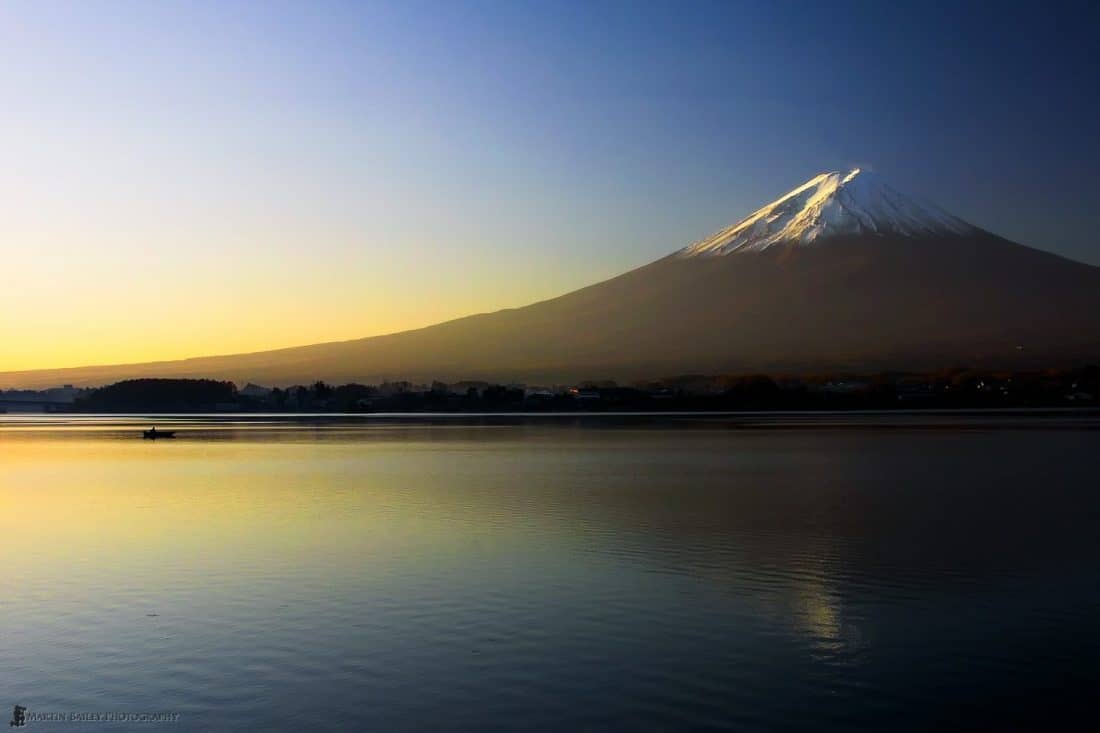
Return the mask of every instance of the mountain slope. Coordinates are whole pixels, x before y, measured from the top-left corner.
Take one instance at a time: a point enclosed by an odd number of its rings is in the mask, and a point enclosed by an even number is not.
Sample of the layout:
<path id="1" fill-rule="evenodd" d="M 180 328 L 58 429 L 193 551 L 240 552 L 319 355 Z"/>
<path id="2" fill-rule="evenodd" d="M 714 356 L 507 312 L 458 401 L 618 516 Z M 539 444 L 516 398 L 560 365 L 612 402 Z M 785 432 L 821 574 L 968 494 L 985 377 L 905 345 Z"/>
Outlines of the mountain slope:
<path id="1" fill-rule="evenodd" d="M 387 379 L 432 380 L 480 379 L 550 383 L 603 378 L 632 379 L 684 373 L 844 369 L 933 368 L 954 365 L 1020 367 L 1100 360 L 1100 269 L 1006 241 L 929 206 L 917 204 L 862 174 L 824 174 L 727 230 L 648 265 L 560 297 L 521 308 L 467 317 L 423 329 L 352 341 L 249 354 L 148 364 L 0 374 L 0 387 L 99 384 L 137 376 L 205 376 L 277 385 L 317 380 L 375 382 Z"/>

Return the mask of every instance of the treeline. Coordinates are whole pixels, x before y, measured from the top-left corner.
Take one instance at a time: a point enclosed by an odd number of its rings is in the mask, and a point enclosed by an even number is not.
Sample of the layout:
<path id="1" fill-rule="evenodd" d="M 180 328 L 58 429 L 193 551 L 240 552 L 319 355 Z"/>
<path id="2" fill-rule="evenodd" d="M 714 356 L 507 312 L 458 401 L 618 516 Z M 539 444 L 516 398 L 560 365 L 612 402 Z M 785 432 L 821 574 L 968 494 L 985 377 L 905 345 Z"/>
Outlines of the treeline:
<path id="1" fill-rule="evenodd" d="M 89 412 L 172 412 L 215 411 L 235 408 L 238 404 L 239 395 L 233 382 L 202 379 L 137 379 L 124 381 L 100 388 L 80 396 L 73 402 L 75 410 Z"/>
<path id="2" fill-rule="evenodd" d="M 1078 369 L 1031 372 L 999 372 L 959 369 L 928 373 L 883 373 L 872 375 L 823 375 L 790 377 L 762 375 L 681 376 L 626 386 L 607 381 L 549 388 L 474 382 L 415 384 L 393 381 L 377 385 L 348 384 L 336 386 L 320 381 L 307 385 L 270 389 L 250 384 L 239 390 L 232 382 L 182 379 L 142 379 L 125 381 L 82 394 L 72 408 L 84 412 L 305 412 L 358 413 L 362 412 L 647 411 L 821 410 L 924 408 L 980 408 L 1100 406 L 1100 367 L 1092 365 Z"/>

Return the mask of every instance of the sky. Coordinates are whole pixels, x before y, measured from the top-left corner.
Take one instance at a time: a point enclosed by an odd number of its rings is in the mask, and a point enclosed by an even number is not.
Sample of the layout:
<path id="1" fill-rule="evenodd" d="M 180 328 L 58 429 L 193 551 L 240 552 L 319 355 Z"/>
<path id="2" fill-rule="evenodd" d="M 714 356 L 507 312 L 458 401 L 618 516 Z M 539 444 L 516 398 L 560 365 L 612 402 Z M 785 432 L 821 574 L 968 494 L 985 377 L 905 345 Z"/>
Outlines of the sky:
<path id="1" fill-rule="evenodd" d="M 1100 62 L 1093 33 L 1098 16 L 1086 3 L 676 2 L 211 2 L 7 2 L 0 14 L 0 371 L 131 362 L 250 351 L 375 335 L 545 299 L 640 266 L 730 224 L 821 171 L 869 167 L 900 190 L 929 199 L 978 226 L 1026 244 L 1100 266 L 1096 196 L 1100 162 Z"/>

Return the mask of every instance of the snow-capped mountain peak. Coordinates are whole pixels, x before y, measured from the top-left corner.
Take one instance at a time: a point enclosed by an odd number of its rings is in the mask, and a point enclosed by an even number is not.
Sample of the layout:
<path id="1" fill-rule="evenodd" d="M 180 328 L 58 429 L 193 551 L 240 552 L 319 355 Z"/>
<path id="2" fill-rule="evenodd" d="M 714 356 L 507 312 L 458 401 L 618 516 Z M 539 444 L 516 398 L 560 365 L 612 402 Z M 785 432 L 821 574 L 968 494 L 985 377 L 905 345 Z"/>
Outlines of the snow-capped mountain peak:
<path id="1" fill-rule="evenodd" d="M 680 250 L 679 256 L 710 256 L 749 251 L 761 251 L 780 243 L 810 244 L 831 237 L 847 235 L 884 235 L 919 236 L 933 234 L 965 234 L 975 231 L 974 227 L 931 204 L 920 203 L 900 193 L 880 180 L 877 175 L 857 168 L 847 172 L 829 172 L 821 174 L 745 218 L 707 238 Z"/>

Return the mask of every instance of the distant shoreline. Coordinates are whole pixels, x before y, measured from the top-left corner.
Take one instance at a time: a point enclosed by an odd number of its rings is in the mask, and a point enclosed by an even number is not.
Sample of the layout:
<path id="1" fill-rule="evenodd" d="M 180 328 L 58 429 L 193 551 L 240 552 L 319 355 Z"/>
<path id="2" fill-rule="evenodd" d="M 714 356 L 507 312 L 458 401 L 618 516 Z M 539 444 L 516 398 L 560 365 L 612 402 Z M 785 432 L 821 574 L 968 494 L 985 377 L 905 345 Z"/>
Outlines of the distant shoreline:
<path id="1" fill-rule="evenodd" d="M 15 390 L 0 393 L 0 411 L 69 414 L 424 414 L 574 414 L 589 413 L 680 414 L 711 413 L 954 410 L 1100 408 L 1100 366 L 1088 365 L 1076 369 L 1021 372 L 995 372 L 971 369 L 951 369 L 925 373 L 882 373 L 866 375 L 821 375 L 804 377 L 758 374 L 728 375 L 686 375 L 624 386 L 608 380 L 549 386 L 468 381 L 416 384 L 406 381 L 386 382 L 376 385 L 315 383 L 283 388 L 208 379 L 131 379 L 91 390 L 68 385 L 43 391 Z"/>
<path id="2" fill-rule="evenodd" d="M 348 413 L 326 412 L 301 413 L 283 412 L 113 412 L 109 413 L 51 412 L 20 412 L 0 414 L 0 426 L 40 423 L 62 425 L 68 422 L 83 424 L 111 424 L 128 421 L 169 421 L 173 423 L 200 422 L 211 424 L 323 423 L 355 425 L 373 421 L 387 422 L 440 420 L 458 422 L 476 420 L 520 420 L 535 422 L 543 420 L 550 422 L 581 419 L 585 420 L 710 418 L 717 419 L 768 418 L 819 418 L 934 417 L 965 418 L 969 417 L 1034 418 L 1047 416 L 1056 417 L 1100 417 L 1100 407 L 939 408 L 778 410 L 614 411 L 576 411 L 556 412 L 508 411 L 486 412 L 410 412 Z"/>

